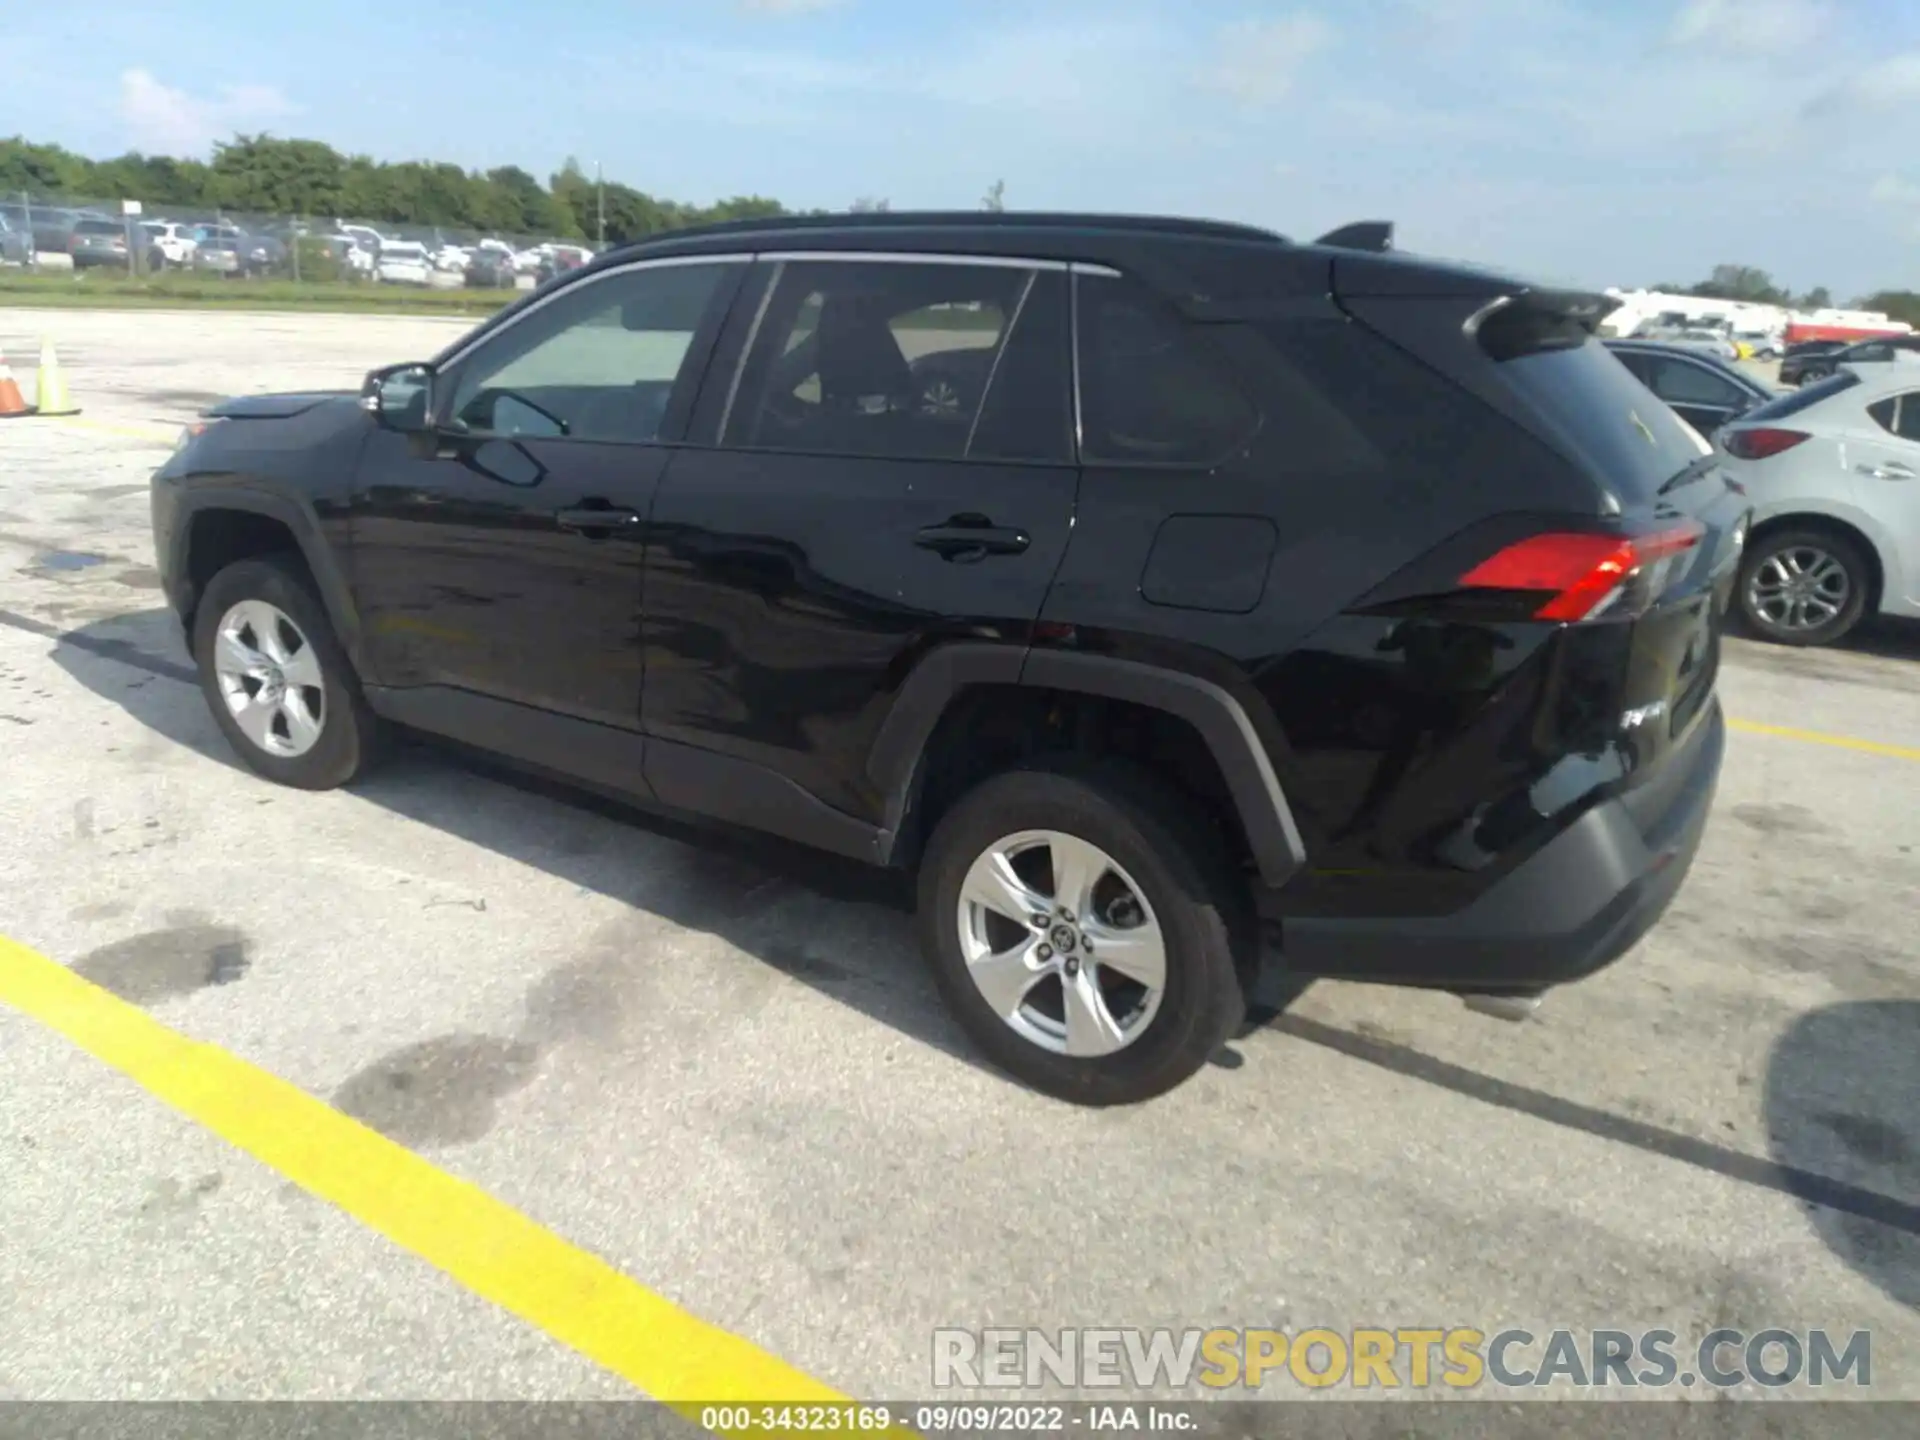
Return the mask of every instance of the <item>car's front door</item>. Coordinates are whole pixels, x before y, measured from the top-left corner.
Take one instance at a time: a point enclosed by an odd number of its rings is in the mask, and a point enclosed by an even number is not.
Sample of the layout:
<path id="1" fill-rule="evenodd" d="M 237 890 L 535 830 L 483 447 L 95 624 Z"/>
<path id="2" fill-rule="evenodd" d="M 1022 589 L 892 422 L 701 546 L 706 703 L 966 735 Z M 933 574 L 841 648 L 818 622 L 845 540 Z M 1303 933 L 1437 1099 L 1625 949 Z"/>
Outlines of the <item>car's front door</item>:
<path id="1" fill-rule="evenodd" d="M 480 696 L 637 730 L 643 666 L 638 631 L 645 519 L 745 261 L 643 262 L 564 288 L 452 360 L 433 381 L 434 428 L 426 436 L 376 429 L 360 458 L 353 498 L 353 565 L 373 677 L 384 688 L 437 687 L 444 705 Z"/>
<path id="2" fill-rule="evenodd" d="M 924 654 L 947 639 L 1005 644 L 1013 674 L 1069 537 L 1077 479 L 1071 448 L 1070 333 L 1064 265 L 916 257 L 764 257 L 740 295 L 702 395 L 691 444 L 676 455 L 655 500 L 645 591 L 647 772 L 660 798 L 835 846 L 794 816 L 854 834 L 842 821 L 877 824 L 885 801 L 863 770 L 901 684 Z"/>

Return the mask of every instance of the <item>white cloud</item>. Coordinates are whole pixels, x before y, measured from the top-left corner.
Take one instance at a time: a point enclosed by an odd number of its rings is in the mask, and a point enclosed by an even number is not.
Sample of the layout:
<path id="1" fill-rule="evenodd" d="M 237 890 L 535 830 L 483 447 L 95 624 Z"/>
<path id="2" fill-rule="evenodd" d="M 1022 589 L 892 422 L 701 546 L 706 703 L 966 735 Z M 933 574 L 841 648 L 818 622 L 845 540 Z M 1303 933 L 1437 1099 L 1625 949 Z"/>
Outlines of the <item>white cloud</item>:
<path id="1" fill-rule="evenodd" d="M 1204 78 L 1209 84 L 1247 106 L 1265 106 L 1287 96 L 1304 65 L 1334 42 L 1334 28 L 1316 13 L 1300 12 L 1271 20 L 1249 20 L 1229 24 L 1219 33 L 1217 57 Z"/>
<path id="2" fill-rule="evenodd" d="M 1832 15 L 1825 0 L 1685 0 L 1675 17 L 1668 36 L 1677 45 L 1770 56 L 1792 55 L 1820 38 Z"/>
<path id="3" fill-rule="evenodd" d="M 246 85 L 226 87 L 217 99 L 197 98 L 182 90 L 164 85 L 146 70 L 131 69 L 121 75 L 120 114 L 133 147 L 144 152 L 177 156 L 203 156 L 217 140 L 225 139 L 236 131 L 298 113 L 298 109 L 272 86 Z"/>

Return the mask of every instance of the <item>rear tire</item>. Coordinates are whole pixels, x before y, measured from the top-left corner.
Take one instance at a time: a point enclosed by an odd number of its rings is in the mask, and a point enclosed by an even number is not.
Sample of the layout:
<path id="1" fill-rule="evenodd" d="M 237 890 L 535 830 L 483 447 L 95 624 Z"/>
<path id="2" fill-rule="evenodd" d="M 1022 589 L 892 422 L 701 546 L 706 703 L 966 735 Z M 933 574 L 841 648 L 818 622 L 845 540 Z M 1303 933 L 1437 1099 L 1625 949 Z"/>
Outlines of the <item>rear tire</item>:
<path id="1" fill-rule="evenodd" d="M 296 558 L 277 556 L 236 561 L 216 574 L 200 599 L 194 625 L 194 653 L 204 695 L 219 726 L 243 762 L 261 776 L 296 789 L 334 789 L 353 781 L 375 757 L 382 737 L 379 721 L 366 704 L 356 676 L 304 568 Z"/>
<path id="2" fill-rule="evenodd" d="M 1758 637 L 1781 644 L 1802 647 L 1832 645 L 1857 626 L 1865 611 L 1871 585 L 1871 570 L 1857 543 L 1836 533 L 1815 527 L 1792 527 L 1765 534 L 1743 558 L 1736 597 L 1743 622 Z"/>
<path id="3" fill-rule="evenodd" d="M 1041 1093 L 1087 1107 L 1132 1104 L 1166 1093 L 1192 1076 L 1244 1023 L 1257 937 L 1249 893 L 1215 833 L 1182 795 L 1150 773 L 1131 766 L 1063 760 L 997 775 L 966 795 L 941 819 L 929 841 L 918 880 L 921 939 L 944 1000 L 969 1036 L 995 1065 Z M 970 897 L 990 893 L 1000 902 L 987 907 Z M 1011 875 L 1016 885 L 995 884 L 996 875 Z M 1042 906 L 1017 919 L 1007 911 Z"/>

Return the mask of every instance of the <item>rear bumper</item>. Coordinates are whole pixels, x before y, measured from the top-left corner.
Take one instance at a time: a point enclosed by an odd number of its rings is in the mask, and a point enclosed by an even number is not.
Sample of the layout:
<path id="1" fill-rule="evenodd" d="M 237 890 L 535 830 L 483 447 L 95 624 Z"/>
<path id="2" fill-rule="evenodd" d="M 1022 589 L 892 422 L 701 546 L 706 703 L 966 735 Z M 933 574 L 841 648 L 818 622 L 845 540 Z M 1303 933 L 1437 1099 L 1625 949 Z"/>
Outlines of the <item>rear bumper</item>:
<path id="1" fill-rule="evenodd" d="M 1725 752 L 1725 721 L 1716 698 L 1679 754 L 1672 757 L 1674 773 L 1649 783 L 1664 792 L 1658 818 L 1642 827 L 1651 797 L 1637 792 L 1601 803 L 1468 907 L 1448 916 L 1383 919 L 1284 918 L 1277 914 L 1285 892 L 1263 896 L 1262 914 L 1278 923 L 1285 966 L 1293 974 L 1462 991 L 1530 994 L 1590 975 L 1621 957 L 1659 920 L 1689 872 L 1707 821 Z"/>

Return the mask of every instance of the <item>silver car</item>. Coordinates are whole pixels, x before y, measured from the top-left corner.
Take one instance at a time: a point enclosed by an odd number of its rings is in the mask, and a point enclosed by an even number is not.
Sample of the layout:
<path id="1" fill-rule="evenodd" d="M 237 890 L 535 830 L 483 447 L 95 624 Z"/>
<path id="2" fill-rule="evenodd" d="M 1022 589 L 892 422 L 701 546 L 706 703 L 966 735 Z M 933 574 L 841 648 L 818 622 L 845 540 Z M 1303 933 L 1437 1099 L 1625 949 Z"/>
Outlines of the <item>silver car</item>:
<path id="1" fill-rule="evenodd" d="M 1753 525 L 1737 591 L 1737 602 L 1747 623 L 1762 637 L 1798 646 L 1837 642 L 1869 612 L 1920 618 L 1920 365 L 1892 364 L 1840 372 L 1753 409 L 1714 434 L 1727 476 L 1745 489 L 1754 505 Z"/>

